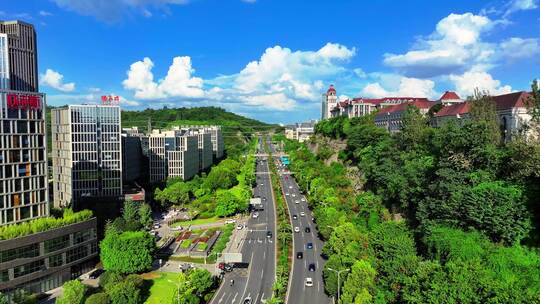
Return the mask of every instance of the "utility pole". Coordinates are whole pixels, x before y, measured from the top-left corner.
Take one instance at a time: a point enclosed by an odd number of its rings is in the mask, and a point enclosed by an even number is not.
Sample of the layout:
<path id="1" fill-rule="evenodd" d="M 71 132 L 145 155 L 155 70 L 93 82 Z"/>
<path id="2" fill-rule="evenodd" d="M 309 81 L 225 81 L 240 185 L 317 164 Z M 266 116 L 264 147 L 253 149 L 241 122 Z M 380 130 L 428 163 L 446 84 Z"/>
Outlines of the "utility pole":
<path id="1" fill-rule="evenodd" d="M 337 273 L 338 281 L 338 297 L 337 299 L 339 303 L 340 295 L 340 275 L 343 271 L 344 272 L 351 270 L 347 268 L 348 269 L 338 270 L 340 271 L 336 270 L 335 270 L 331 268 L 327 268 L 327 269 L 336 273 Z"/>

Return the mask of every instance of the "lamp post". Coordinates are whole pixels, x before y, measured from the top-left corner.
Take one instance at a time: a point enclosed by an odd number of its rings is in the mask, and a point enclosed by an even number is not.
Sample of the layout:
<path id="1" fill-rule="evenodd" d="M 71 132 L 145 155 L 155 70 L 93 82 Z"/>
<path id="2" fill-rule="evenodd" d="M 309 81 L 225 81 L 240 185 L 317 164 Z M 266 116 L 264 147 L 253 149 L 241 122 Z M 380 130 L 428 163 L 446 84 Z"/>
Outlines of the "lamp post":
<path id="1" fill-rule="evenodd" d="M 331 268 L 327 268 L 327 269 L 336 273 L 337 273 L 338 281 L 338 302 L 340 298 L 340 275 L 343 271 L 344 272 L 351 270 L 349 268 L 340 270 L 335 270 Z"/>

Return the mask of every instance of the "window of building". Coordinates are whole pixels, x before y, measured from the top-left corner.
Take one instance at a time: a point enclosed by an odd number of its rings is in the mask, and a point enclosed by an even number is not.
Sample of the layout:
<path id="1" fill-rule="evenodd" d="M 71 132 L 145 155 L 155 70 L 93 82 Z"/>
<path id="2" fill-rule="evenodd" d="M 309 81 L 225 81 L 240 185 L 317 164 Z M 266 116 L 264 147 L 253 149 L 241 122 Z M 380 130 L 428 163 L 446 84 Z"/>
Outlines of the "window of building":
<path id="1" fill-rule="evenodd" d="M 8 270 L 5 270 L 0 272 L 0 282 L 5 282 L 9 281 L 9 275 Z"/>
<path id="2" fill-rule="evenodd" d="M 83 231 L 75 232 L 74 235 L 74 244 L 78 244 L 95 238 L 96 237 L 96 233 L 95 229 L 92 229 Z"/>
<path id="3" fill-rule="evenodd" d="M 63 265 L 63 256 L 62 254 L 58 254 L 49 257 L 49 267 L 58 267 Z"/>
<path id="4" fill-rule="evenodd" d="M 68 233 L 67 235 L 61 236 L 53 239 L 47 240 L 44 243 L 44 247 L 45 253 L 48 253 L 56 251 L 69 246 L 69 244 L 70 238 Z"/>
<path id="5" fill-rule="evenodd" d="M 37 243 L 36 244 L 32 244 L 30 245 L 12 249 L 6 250 L 0 252 L 0 262 L 5 262 L 20 258 L 28 258 L 35 257 L 39 256 L 39 247 Z"/>
<path id="6" fill-rule="evenodd" d="M 39 271 L 43 270 L 45 269 L 45 265 L 44 260 L 39 260 L 30 263 L 15 267 L 14 270 L 14 278 L 16 278 L 29 274 Z"/>
<path id="7" fill-rule="evenodd" d="M 81 259 L 87 256 L 88 254 L 88 249 L 86 245 L 84 245 L 68 250 L 66 254 L 66 263 L 68 263 L 68 264 Z"/>

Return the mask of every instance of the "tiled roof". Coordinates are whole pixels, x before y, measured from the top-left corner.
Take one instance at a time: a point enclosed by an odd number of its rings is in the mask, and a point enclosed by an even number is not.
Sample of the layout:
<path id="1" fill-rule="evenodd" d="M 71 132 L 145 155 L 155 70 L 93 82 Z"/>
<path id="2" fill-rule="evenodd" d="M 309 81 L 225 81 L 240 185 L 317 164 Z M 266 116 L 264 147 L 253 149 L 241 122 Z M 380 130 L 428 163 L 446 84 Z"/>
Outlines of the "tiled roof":
<path id="1" fill-rule="evenodd" d="M 445 92 L 440 98 L 440 100 L 452 100 L 461 99 L 458 94 L 452 91 L 445 91 Z"/>
<path id="2" fill-rule="evenodd" d="M 525 107 L 525 103 L 526 99 L 530 96 L 530 93 L 524 91 L 518 92 L 501 95 L 491 97 L 496 105 L 496 110 L 503 110 L 512 108 L 517 107 Z"/>
<path id="3" fill-rule="evenodd" d="M 437 117 L 452 116 L 467 114 L 465 113 L 469 113 L 470 109 L 470 103 L 468 102 L 464 102 L 462 103 L 458 103 L 444 107 L 440 110 L 433 116 Z"/>
<path id="4" fill-rule="evenodd" d="M 431 101 L 427 101 L 427 98 L 425 102 L 424 100 L 408 102 L 394 105 L 382 109 L 377 113 L 377 117 L 378 116 L 382 114 L 395 113 L 401 112 L 407 109 L 408 106 L 411 105 L 416 107 L 420 109 L 428 109 L 437 103 Z"/>

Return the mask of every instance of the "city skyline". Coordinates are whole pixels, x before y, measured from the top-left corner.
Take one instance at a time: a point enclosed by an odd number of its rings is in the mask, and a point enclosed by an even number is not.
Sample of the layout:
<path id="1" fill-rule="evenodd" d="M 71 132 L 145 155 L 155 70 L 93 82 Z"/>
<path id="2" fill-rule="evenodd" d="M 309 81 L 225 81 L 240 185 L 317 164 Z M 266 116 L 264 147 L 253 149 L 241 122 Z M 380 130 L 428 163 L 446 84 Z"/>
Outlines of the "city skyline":
<path id="1" fill-rule="evenodd" d="M 529 0 L 441 3 L 424 15 L 426 2 L 419 1 L 403 4 L 384 2 L 373 4 L 339 2 L 332 5 L 321 1 L 306 3 L 287 3 L 279 1 L 180 1 L 160 1 L 132 2 L 114 1 L 90 5 L 88 1 L 55 1 L 48 2 L 5 3 L 0 13 L 1 20 L 18 19 L 35 24 L 39 34 L 39 61 L 40 87 L 48 96 L 48 103 L 54 106 L 76 103 L 98 103 L 101 95 L 119 95 L 123 109 L 136 109 L 187 106 L 218 106 L 234 112 L 268 122 L 285 123 L 318 118 L 320 113 L 320 95 L 333 83 L 342 97 L 378 97 L 403 95 L 435 99 L 448 89 L 467 97 L 476 87 L 496 94 L 530 89 L 530 81 L 538 76 L 532 63 L 538 63 L 540 16 L 537 1 Z"/>

